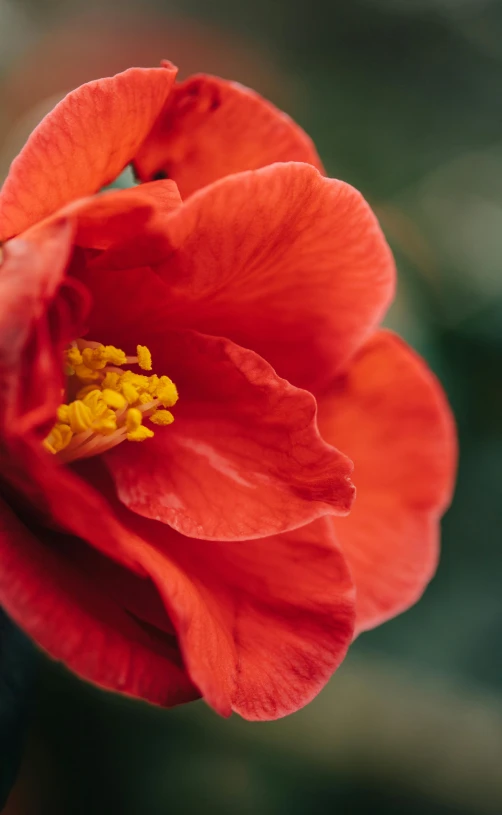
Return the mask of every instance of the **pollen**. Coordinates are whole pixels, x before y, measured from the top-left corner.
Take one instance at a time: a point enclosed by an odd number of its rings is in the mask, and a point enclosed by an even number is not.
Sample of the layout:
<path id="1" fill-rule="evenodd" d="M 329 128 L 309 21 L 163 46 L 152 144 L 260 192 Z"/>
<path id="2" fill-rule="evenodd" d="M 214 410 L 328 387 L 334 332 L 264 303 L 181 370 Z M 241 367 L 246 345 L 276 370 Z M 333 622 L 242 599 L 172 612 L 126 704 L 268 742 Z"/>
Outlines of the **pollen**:
<path id="1" fill-rule="evenodd" d="M 146 346 L 136 345 L 137 356 L 127 356 L 123 350 L 114 346 L 78 339 L 64 353 L 63 367 L 68 380 L 62 401 L 56 411 L 55 424 L 43 442 L 45 449 L 63 461 L 67 462 L 100 454 L 124 441 L 142 442 L 153 437 L 155 432 L 143 422 L 147 421 L 160 428 L 170 425 L 174 420 L 173 414 L 165 408 L 174 406 L 178 399 L 178 393 L 175 385 L 169 377 L 164 375 L 138 373 L 122 367 L 129 364 L 137 365 L 142 371 L 152 371 L 152 355 Z"/>
<path id="2" fill-rule="evenodd" d="M 174 420 L 174 416 L 170 411 L 164 410 L 158 410 L 150 417 L 150 421 L 157 425 L 164 426 L 171 424 Z"/>
<path id="3" fill-rule="evenodd" d="M 68 413 L 69 425 L 73 433 L 83 432 L 92 426 L 93 420 L 93 415 L 89 407 L 81 400 L 77 400 L 70 403 L 68 407 Z"/>
<path id="4" fill-rule="evenodd" d="M 140 368 L 147 371 L 152 371 L 152 357 L 149 349 L 145 346 L 138 345 L 137 348 L 138 363 Z"/>
<path id="5" fill-rule="evenodd" d="M 105 388 L 101 393 L 103 399 L 108 407 L 116 409 L 120 409 L 126 406 L 127 403 L 125 398 L 118 392 L 114 390 L 109 388 Z"/>

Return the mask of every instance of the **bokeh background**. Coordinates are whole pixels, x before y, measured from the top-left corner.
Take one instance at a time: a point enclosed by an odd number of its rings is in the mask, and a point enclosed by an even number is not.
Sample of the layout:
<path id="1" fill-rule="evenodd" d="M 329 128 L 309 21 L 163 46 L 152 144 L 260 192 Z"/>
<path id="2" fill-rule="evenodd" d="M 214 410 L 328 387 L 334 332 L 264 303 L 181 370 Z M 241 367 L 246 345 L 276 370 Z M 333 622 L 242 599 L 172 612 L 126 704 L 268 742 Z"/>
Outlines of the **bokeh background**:
<path id="1" fill-rule="evenodd" d="M 19 779 L 6 811 L 10 815 L 154 815 L 200 812 L 209 815 L 318 815 L 322 813 L 388 815 L 500 815 L 502 811 L 502 109 L 502 2 L 496 0 L 123 0 L 0 0 L 0 180 L 31 129 L 64 93 L 83 82 L 134 65 L 155 65 L 164 56 L 180 65 L 182 76 L 200 70 L 236 79 L 261 91 L 296 118 L 312 136 L 330 173 L 359 187 L 377 211 L 400 265 L 399 293 L 388 322 L 424 355 L 445 384 L 457 417 L 462 451 L 457 495 L 443 526 L 443 552 L 439 572 L 420 603 L 403 616 L 359 638 L 341 670 L 311 706 L 284 721 L 264 724 L 220 720 L 200 702 L 168 712 L 118 698 L 84 685 L 60 667 L 42 659 L 34 715 Z"/>

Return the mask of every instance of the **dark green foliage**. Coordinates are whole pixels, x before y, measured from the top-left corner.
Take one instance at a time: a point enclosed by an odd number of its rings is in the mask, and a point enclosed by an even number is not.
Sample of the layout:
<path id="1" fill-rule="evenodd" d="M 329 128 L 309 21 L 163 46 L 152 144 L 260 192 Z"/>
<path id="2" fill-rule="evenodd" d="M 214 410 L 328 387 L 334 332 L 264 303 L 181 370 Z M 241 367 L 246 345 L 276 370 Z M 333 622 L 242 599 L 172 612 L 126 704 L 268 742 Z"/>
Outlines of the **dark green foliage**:
<path id="1" fill-rule="evenodd" d="M 0 810 L 4 806 L 17 773 L 22 754 L 28 718 L 32 708 L 35 665 L 37 656 L 31 643 L 12 623 L 4 612 L 0 610 Z"/>

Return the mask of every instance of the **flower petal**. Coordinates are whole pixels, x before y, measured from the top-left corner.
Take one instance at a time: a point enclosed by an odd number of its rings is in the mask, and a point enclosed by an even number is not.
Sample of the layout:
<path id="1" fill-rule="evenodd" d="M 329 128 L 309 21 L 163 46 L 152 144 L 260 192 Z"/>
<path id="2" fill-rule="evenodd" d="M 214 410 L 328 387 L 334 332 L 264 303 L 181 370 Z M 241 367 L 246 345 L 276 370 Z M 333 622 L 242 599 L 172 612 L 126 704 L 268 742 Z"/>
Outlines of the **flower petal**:
<path id="1" fill-rule="evenodd" d="M 155 427 L 155 437 L 141 444 L 124 443 L 107 452 L 106 460 L 114 478 L 120 499 L 131 509 L 140 514 L 169 524 L 184 534 L 199 538 L 240 540 L 261 537 L 297 527 L 328 513 L 347 513 L 354 493 L 350 480 L 351 464 L 345 456 L 322 441 L 317 431 L 315 399 L 309 393 L 295 388 L 277 376 L 270 366 L 256 354 L 222 338 L 208 337 L 191 331 L 171 333 L 164 331 L 156 338 L 148 335 L 145 342 L 151 349 L 157 372 L 167 372 L 177 384 L 181 398 L 174 409 L 176 419 L 172 427 Z"/>
<path id="2" fill-rule="evenodd" d="M 73 226 L 68 220 L 59 219 L 37 228 L 19 239 L 9 241 L 3 248 L 3 259 L 0 269 L 0 393 L 0 438 L 13 434 L 20 434 L 41 425 L 52 417 L 60 399 L 62 382 L 61 355 L 65 344 L 72 338 L 70 333 L 86 316 L 88 305 L 88 295 L 77 281 L 65 281 L 65 274 L 73 238 Z"/>
<path id="3" fill-rule="evenodd" d="M 361 195 L 346 183 L 322 177 L 311 165 L 289 163 L 231 176 L 195 194 L 168 217 L 167 230 L 174 250 L 156 269 L 169 288 L 169 321 L 172 328 L 189 326 L 208 334 L 224 335 L 240 345 L 251 348 L 268 360 L 279 374 L 300 387 L 319 390 L 332 374 L 350 357 L 382 317 L 392 297 L 394 281 L 393 258 L 376 219 Z"/>
<path id="4" fill-rule="evenodd" d="M 354 591 L 345 559 L 336 542 L 328 519 L 323 518 L 292 532 L 259 540 L 234 542 L 204 541 L 185 537 L 166 525 L 146 519 L 130 511 L 118 502 L 108 475 L 90 459 L 80 463 L 81 475 L 91 477 L 97 489 L 104 495 L 116 521 L 144 543 L 139 550 L 142 566 L 156 586 L 176 630 L 187 671 L 207 702 L 222 715 L 229 715 L 233 710 L 248 719 L 275 719 L 299 709 L 317 694 L 342 661 L 353 635 L 354 613 Z"/>
<path id="5" fill-rule="evenodd" d="M 75 225 L 75 251 L 72 258 L 71 277 L 80 276 L 85 283 L 89 267 L 100 267 L 99 258 L 113 256 L 115 265 L 121 272 L 138 264 L 144 267 L 170 251 L 170 246 L 165 227 L 169 213 L 182 205 L 177 186 L 171 181 L 157 181 L 124 190 L 108 192 L 76 201 L 61 209 L 58 214 L 71 218 Z M 115 301 L 121 286 L 117 278 L 112 281 L 111 295 Z M 144 288 L 144 274 L 138 280 L 138 290 Z M 131 302 L 127 309 L 131 310 Z"/>
<path id="6" fill-rule="evenodd" d="M 170 606 L 188 672 L 208 702 L 224 716 L 233 710 L 248 720 L 273 720 L 294 712 L 312 700 L 323 687 L 344 658 L 353 633 L 354 613 L 354 592 L 344 558 L 331 535 L 328 519 L 320 519 L 296 531 L 264 539 L 234 543 L 198 541 L 180 538 L 172 554 L 180 569 L 178 579 L 160 588 Z"/>
<path id="7" fill-rule="evenodd" d="M 276 162 L 293 161 L 310 163 L 322 171 L 322 165 L 312 142 L 305 132 L 286 115 L 256 93 L 237 83 L 206 75 L 196 75 L 175 86 L 155 126 L 137 154 L 134 164 L 137 173 L 144 182 L 163 175 L 176 181 L 184 198 L 200 188 L 222 177 L 246 170 L 257 169 Z"/>
<path id="8" fill-rule="evenodd" d="M 169 631 L 171 625 L 152 584 L 127 572 L 75 539 L 49 530 L 37 529 L 44 539 L 37 538 L 0 500 L 0 603 L 14 620 L 52 657 L 62 661 L 80 676 L 103 687 L 169 706 L 196 698 L 200 695 L 189 679 L 184 669 L 175 637 Z"/>
<path id="9" fill-rule="evenodd" d="M 158 181 L 127 189 L 111 191 L 72 203 L 62 210 L 62 215 L 75 218 L 76 230 L 74 242 L 79 247 L 97 249 L 102 251 L 113 248 L 122 268 L 135 265 L 136 259 L 143 264 L 148 263 L 148 252 L 152 252 L 152 259 L 158 258 L 158 253 L 165 250 L 166 244 L 165 239 L 160 246 L 150 246 L 155 239 L 162 240 L 163 223 L 168 214 L 182 204 L 177 186 L 171 181 Z"/>
<path id="10" fill-rule="evenodd" d="M 96 192 L 115 178 L 131 160 L 149 132 L 163 107 L 174 82 L 176 69 L 167 62 L 163 67 L 152 69 L 133 68 L 111 78 L 101 79 L 85 84 L 69 94 L 44 118 L 12 165 L 10 172 L 0 192 L 0 240 L 4 241 L 21 232 L 71 201 Z"/>
<path id="11" fill-rule="evenodd" d="M 66 534 L 33 523 L 38 540 L 3 505 L 0 509 L 0 554 L 2 558 L 0 601 L 11 616 L 52 656 L 62 660 L 74 671 L 100 685 L 169 706 L 202 695 L 223 716 L 234 710 L 249 719 L 274 719 L 299 709 L 314 697 L 342 661 L 352 637 L 354 620 L 354 594 L 346 563 L 334 539 L 328 519 L 320 519 L 301 529 L 270 538 L 234 543 L 189 539 L 169 527 L 129 511 L 117 500 L 111 480 L 98 460 L 79 462 L 80 482 L 84 487 L 86 478 L 102 496 L 111 520 L 110 548 L 124 546 L 131 561 L 138 557 L 142 578 L 129 573 Z M 75 504 L 74 496 L 65 492 L 62 480 L 58 498 L 69 506 L 68 519 Z M 157 604 L 146 576 L 156 587 L 165 610 Z M 182 659 L 169 631 L 171 622 L 182 654 Z M 81 523 L 81 535 L 85 540 L 93 530 Z M 121 541 L 112 533 L 122 528 Z"/>
<path id="12" fill-rule="evenodd" d="M 357 632 L 371 628 L 394 616 L 416 602 L 434 573 L 438 559 L 439 519 L 451 499 L 456 463 L 456 446 L 453 420 L 441 387 L 421 359 L 391 332 L 381 331 L 373 336 L 359 352 L 344 375 L 335 380 L 330 393 L 319 401 L 319 425 L 324 438 L 338 445 L 352 457 L 357 495 L 349 518 L 333 519 L 336 534 L 348 559 L 357 591 Z"/>

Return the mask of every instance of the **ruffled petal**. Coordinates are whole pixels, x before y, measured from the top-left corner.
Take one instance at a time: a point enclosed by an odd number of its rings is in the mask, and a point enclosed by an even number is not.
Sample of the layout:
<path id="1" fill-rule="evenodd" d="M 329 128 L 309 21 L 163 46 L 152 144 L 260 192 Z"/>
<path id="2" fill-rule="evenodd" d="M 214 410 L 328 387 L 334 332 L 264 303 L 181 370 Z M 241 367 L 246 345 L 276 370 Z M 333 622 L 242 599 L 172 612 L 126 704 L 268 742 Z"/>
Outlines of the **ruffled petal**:
<path id="1" fill-rule="evenodd" d="M 112 481 L 97 458 L 78 463 L 79 476 L 67 473 L 69 479 L 78 480 L 82 489 L 99 494 L 106 510 L 95 519 L 106 523 L 110 549 L 124 552 L 126 561 L 138 563 L 138 574 L 130 574 L 85 545 L 84 539 L 94 543 L 96 526 L 88 507 L 88 524 L 79 509 L 75 494 L 66 490 L 63 477 L 57 486 L 57 498 L 64 508 L 56 520 L 69 522 L 78 531 L 81 542 L 47 526 L 55 517 L 50 514 L 31 523 L 33 534 L 3 506 L 0 511 L 0 550 L 2 558 L 0 601 L 12 617 L 52 656 L 63 661 L 74 671 L 100 685 L 169 706 L 201 695 L 223 716 L 235 710 L 247 719 L 274 719 L 297 710 L 312 699 L 343 660 L 354 630 L 354 593 L 346 562 L 334 539 L 328 519 L 321 519 L 299 530 L 260 540 L 227 543 L 186 538 L 170 527 L 131 512 L 117 500 Z M 53 479 L 43 481 L 48 500 L 55 498 Z M 155 585 L 164 607 L 159 606 L 149 581 Z"/>
<path id="2" fill-rule="evenodd" d="M 174 179 L 179 187 L 183 198 L 218 179 L 238 172 L 260 168 L 276 162 L 294 161 L 310 163 L 322 171 L 322 165 L 312 142 L 302 129 L 288 116 L 251 90 L 237 83 L 206 75 L 196 75 L 175 86 L 155 126 L 135 157 L 134 166 L 140 178 L 145 182 L 160 176 Z"/>
<path id="3" fill-rule="evenodd" d="M 159 115 L 174 83 L 176 69 L 167 62 L 164 67 L 151 69 L 133 68 L 111 78 L 101 79 L 85 84 L 69 94 L 44 118 L 12 165 L 8 176 L 0 192 L 0 242 L 16 235 L 71 201 L 96 192 L 115 178 L 133 158 Z"/>
<path id="4" fill-rule="evenodd" d="M 0 500 L 0 604 L 16 622 L 52 657 L 62 661 L 80 676 L 105 688 L 140 697 L 168 707 L 200 696 L 185 671 L 172 626 L 152 583 L 120 568 L 81 542 L 57 532 L 38 527 L 38 536 L 34 534 Z"/>
<path id="5" fill-rule="evenodd" d="M 80 247 L 103 251 L 113 248 L 121 268 L 133 267 L 139 261 L 146 265 L 149 261 L 149 252 L 154 261 L 166 250 L 166 240 L 162 241 L 163 226 L 169 213 L 181 206 L 181 198 L 174 181 L 158 181 L 127 189 L 106 192 L 101 195 L 83 199 L 69 205 L 61 211 L 62 215 L 73 218 L 75 222 L 74 244 Z"/>
<path id="6" fill-rule="evenodd" d="M 223 336 L 262 355 L 279 373 L 295 385 L 317 392 L 352 354 L 378 322 L 392 299 L 395 263 L 375 217 L 360 194 L 343 182 L 327 179 L 307 164 L 288 163 L 231 176 L 195 194 L 169 216 L 166 229 L 173 250 L 154 267 L 158 278 L 167 288 L 160 302 L 153 293 L 150 300 L 151 319 L 160 320 L 161 310 L 172 328 L 191 327 L 208 334 Z M 105 287 L 106 252 L 99 262 L 103 268 L 102 283 Z M 94 287 L 94 297 L 99 300 L 99 291 Z M 120 298 L 125 303 L 126 288 Z"/>
<path id="7" fill-rule="evenodd" d="M 371 628 L 394 616 L 416 602 L 434 573 L 438 559 L 439 521 L 451 498 L 456 466 L 456 442 L 453 418 L 441 387 L 422 360 L 391 332 L 380 331 L 369 340 L 351 363 L 346 374 L 335 380 L 329 394 L 319 401 L 319 425 L 324 438 L 343 449 L 354 461 L 354 480 L 358 492 L 350 516 L 333 520 L 337 537 L 349 562 L 357 592 L 357 632 Z"/>
<path id="8" fill-rule="evenodd" d="M 88 295 L 75 280 L 64 280 L 71 249 L 74 231 L 71 223 L 64 219 L 59 219 L 31 231 L 22 238 L 9 241 L 3 248 L 3 257 L 0 269 L 0 394 L 0 447 L 2 437 L 21 434 L 38 427 L 51 419 L 60 400 L 62 381 L 61 355 L 66 344 L 72 338 L 71 333 L 86 318 L 89 302 Z"/>
<path id="9" fill-rule="evenodd" d="M 110 478 L 98 462 L 89 459 L 79 463 L 79 473 L 104 495 L 116 522 L 128 529 L 130 535 L 144 543 L 138 551 L 142 567 L 155 584 L 176 631 L 187 671 L 207 702 L 223 716 L 235 711 L 249 719 L 274 719 L 295 711 L 310 701 L 320 690 L 343 659 L 353 634 L 354 616 L 354 590 L 345 559 L 336 542 L 328 519 L 320 519 L 296 531 L 258 540 L 234 542 L 205 541 L 184 537 L 168 526 L 141 517 L 118 502 Z"/>
<path id="10" fill-rule="evenodd" d="M 86 285 L 89 267 L 99 266 L 100 257 L 113 255 L 115 267 L 122 272 L 139 264 L 143 268 L 171 251 L 165 226 L 169 214 L 182 204 L 177 186 L 171 181 L 158 181 L 119 191 L 112 191 L 78 200 L 61 209 L 58 214 L 72 219 L 75 228 L 74 247 L 70 272 L 72 277 L 80 276 Z M 138 291 L 144 288 L 144 272 L 138 279 L 137 291 L 133 301 L 125 305 L 124 321 L 128 319 L 127 313 L 134 309 Z M 115 276 L 110 293 L 114 301 L 124 300 L 118 296 L 121 290 L 121 284 Z"/>
<path id="11" fill-rule="evenodd" d="M 227 339 L 205 336 L 191 331 L 171 333 L 164 331 L 158 336 L 146 335 L 145 342 L 151 349 L 156 371 L 168 374 L 176 383 L 181 397 L 174 409 L 176 420 L 171 427 L 155 427 L 155 437 L 141 444 L 123 443 L 104 455 L 122 501 L 137 513 L 169 524 L 184 534 L 199 538 L 240 540 L 261 537 L 297 527 L 328 513 L 346 513 L 351 505 L 353 489 L 350 479 L 351 463 L 343 454 L 323 442 L 317 430 L 315 400 L 309 393 L 295 388 L 277 376 L 271 367 L 255 353 L 237 346 Z"/>
<path id="12" fill-rule="evenodd" d="M 208 702 L 223 716 L 235 711 L 248 720 L 273 720 L 294 712 L 312 700 L 323 687 L 344 658 L 353 634 L 354 614 L 354 591 L 345 561 L 331 534 L 328 519 L 321 519 L 296 531 L 258 540 L 227 543 L 180 539 L 172 554 L 180 570 L 164 595 L 177 629 L 187 669 Z"/>

